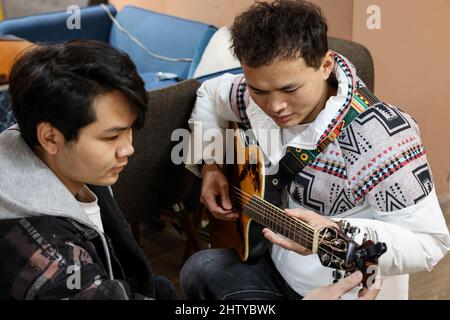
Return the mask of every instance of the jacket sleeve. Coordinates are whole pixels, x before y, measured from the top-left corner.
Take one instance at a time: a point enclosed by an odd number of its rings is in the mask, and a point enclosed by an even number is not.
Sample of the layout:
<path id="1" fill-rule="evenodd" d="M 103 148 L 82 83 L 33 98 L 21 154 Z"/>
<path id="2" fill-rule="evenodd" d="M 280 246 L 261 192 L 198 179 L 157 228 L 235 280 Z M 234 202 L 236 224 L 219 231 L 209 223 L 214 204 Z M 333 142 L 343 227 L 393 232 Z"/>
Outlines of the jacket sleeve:
<path id="1" fill-rule="evenodd" d="M 427 197 L 417 204 L 403 209 L 388 213 L 376 210 L 372 207 L 366 208 L 368 216 L 372 219 L 366 219 L 350 218 L 346 220 L 353 225 L 358 227 L 361 231 L 356 240 L 361 242 L 364 233 L 368 234 L 368 238 L 377 241 L 385 242 L 387 246 L 387 252 L 382 255 L 379 260 L 379 264 L 381 275 L 397 275 L 417 272 L 426 270 L 431 271 L 436 264 L 446 255 L 450 248 L 450 242 L 449 233 L 440 207 L 434 189 Z"/>
<path id="2" fill-rule="evenodd" d="M 11 221 L 2 221 L 0 228 L 0 250 L 3 254 L 0 266 L 0 295 L 2 299 L 102 299 L 125 300 L 134 298 L 127 283 L 121 280 L 113 280 L 109 278 L 91 242 L 83 242 L 83 246 L 75 244 L 76 240 L 72 234 L 53 229 L 50 233 L 48 228 L 56 226 L 53 224 L 37 225 L 27 219 L 18 219 Z"/>
<path id="3" fill-rule="evenodd" d="M 205 81 L 197 91 L 197 96 L 194 108 L 189 120 L 189 125 L 191 132 L 186 168 L 198 176 L 200 176 L 200 171 L 198 165 L 203 163 L 203 161 L 213 160 L 217 162 L 224 155 L 218 145 L 222 146 L 225 141 L 225 131 L 228 127 L 230 121 L 237 122 L 241 122 L 238 107 L 245 108 L 245 103 L 248 102 L 248 95 L 244 80 L 243 75 L 224 74 L 222 76 Z M 211 141 L 212 136 L 220 138 L 214 142 L 217 146 L 215 153 L 209 152 L 212 146 Z"/>
<path id="4" fill-rule="evenodd" d="M 59 251 L 65 263 L 60 263 L 60 269 L 56 272 L 41 285 L 39 281 L 33 283 L 34 289 L 28 292 L 29 298 L 40 299 L 58 299 L 91 300 L 128 300 L 136 298 L 130 291 L 129 285 L 125 281 L 116 279 L 113 280 L 108 277 L 101 263 L 95 263 L 90 255 L 80 246 L 68 243 L 67 247 L 59 246 Z M 38 279 L 42 279 L 45 274 L 41 274 Z"/>
<path id="5" fill-rule="evenodd" d="M 437 198 L 430 167 L 427 161 L 425 150 L 420 138 L 418 125 L 410 116 L 389 105 L 380 105 L 373 108 L 356 120 L 352 130 L 365 145 L 359 146 L 359 154 L 344 150 L 344 157 L 352 161 L 358 157 L 357 163 L 347 167 L 348 183 L 352 187 L 354 200 L 360 202 L 364 209 L 359 215 L 363 219 L 351 218 L 345 220 L 360 228 L 361 233 L 356 240 L 362 240 L 363 234 L 367 232 L 369 239 L 385 242 L 387 246 L 387 252 L 380 257 L 379 264 L 381 275 L 398 275 L 426 270 L 430 271 L 446 254 L 450 248 L 449 232 Z"/>

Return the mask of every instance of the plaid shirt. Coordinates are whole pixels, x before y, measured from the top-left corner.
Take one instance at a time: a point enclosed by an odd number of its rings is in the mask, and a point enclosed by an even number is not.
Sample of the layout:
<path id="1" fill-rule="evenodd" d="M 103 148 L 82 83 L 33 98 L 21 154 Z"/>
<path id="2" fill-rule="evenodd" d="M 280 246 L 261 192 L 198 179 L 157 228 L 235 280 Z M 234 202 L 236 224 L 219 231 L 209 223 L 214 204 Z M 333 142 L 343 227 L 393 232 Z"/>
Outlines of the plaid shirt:
<path id="1" fill-rule="evenodd" d="M 0 133 L 11 126 L 16 123 L 16 121 L 12 110 L 10 97 L 8 91 L 0 91 Z"/>
<path id="2" fill-rule="evenodd" d="M 73 220 L 61 217 L 43 216 L 2 220 L 0 222 L 0 251 L 2 255 L 0 262 L 0 299 L 112 299 L 116 300 L 153 298 L 162 299 L 176 299 L 174 287 L 165 278 L 153 276 L 147 259 L 135 241 L 126 222 L 106 187 L 88 187 L 96 194 L 99 200 L 108 248 L 111 259 L 114 279 L 109 276 L 106 270 L 105 249 L 97 232 Z"/>

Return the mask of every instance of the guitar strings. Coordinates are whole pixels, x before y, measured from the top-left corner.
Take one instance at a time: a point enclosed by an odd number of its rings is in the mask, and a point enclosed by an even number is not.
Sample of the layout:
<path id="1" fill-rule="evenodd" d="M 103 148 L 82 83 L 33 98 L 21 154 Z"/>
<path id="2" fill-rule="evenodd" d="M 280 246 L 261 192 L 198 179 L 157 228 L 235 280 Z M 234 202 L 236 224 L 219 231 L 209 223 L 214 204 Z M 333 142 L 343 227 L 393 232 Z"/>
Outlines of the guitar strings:
<path id="1" fill-rule="evenodd" d="M 275 206 L 267 207 L 269 206 L 264 206 L 264 202 L 257 200 L 263 200 L 259 198 L 251 195 L 250 195 L 244 191 L 233 186 L 236 192 L 241 196 L 245 196 L 247 201 L 251 202 L 254 200 L 255 205 L 263 211 L 262 213 L 266 217 L 266 213 L 276 212 L 279 216 L 283 222 L 288 223 L 292 226 L 297 227 L 294 231 L 299 229 L 298 228 L 311 236 L 310 239 L 312 239 L 315 232 L 315 230 L 304 222 L 293 217 L 287 216 L 284 211 Z"/>
<path id="2" fill-rule="evenodd" d="M 234 186 L 233 186 L 236 192 L 239 192 L 238 196 L 245 196 L 249 204 L 246 205 L 242 200 L 243 199 L 238 199 L 243 206 L 248 208 L 256 213 L 261 213 L 257 209 L 264 210 L 262 211 L 269 209 L 263 207 L 257 203 L 253 204 L 251 199 L 258 200 L 259 198 L 255 196 L 251 196 L 244 191 Z M 282 210 L 277 207 L 272 205 L 273 209 L 275 207 L 279 217 L 284 220 L 297 225 L 301 229 L 307 232 L 311 232 L 311 230 L 306 229 L 302 229 L 300 222 L 303 222 L 300 220 L 298 220 L 292 217 L 286 216 Z M 326 249 L 318 247 L 318 251 L 322 253 L 327 253 L 340 260 L 343 260 L 334 254 Z M 264 213 L 264 217 L 269 220 L 276 224 L 277 222 L 268 215 Z M 302 238 L 306 241 L 310 240 L 312 243 L 312 238 L 307 235 L 306 233 L 306 237 Z M 298 231 L 295 229 L 290 230 L 296 235 L 301 237 L 303 236 L 295 231 Z M 311 229 L 310 225 L 307 227 Z M 291 220 L 287 220 L 288 217 Z M 261 200 L 265 201 L 262 198 Z M 266 213 L 270 213 L 269 211 Z"/>
<path id="3" fill-rule="evenodd" d="M 311 243 L 314 236 L 314 230 L 308 226 L 308 228 L 304 228 L 300 223 L 300 221 L 292 217 L 287 216 L 283 211 L 279 209 L 270 211 L 269 208 L 262 206 L 257 200 L 257 198 L 249 196 L 242 192 L 238 196 L 242 197 L 256 208 L 260 209 L 261 212 L 256 211 L 256 213 L 260 213 L 264 218 L 269 220 L 275 213 L 279 219 L 271 221 L 276 225 L 285 224 L 281 226 L 285 229 L 306 240 L 310 240 Z M 297 233 L 296 231 L 301 231 L 302 234 Z M 276 228 L 271 228 L 276 230 Z"/>
<path id="4" fill-rule="evenodd" d="M 293 217 L 287 216 L 282 210 L 277 207 L 272 205 L 272 207 L 275 211 L 278 217 L 285 222 L 287 221 L 294 229 L 288 230 L 296 235 L 301 237 L 305 240 L 309 240 L 312 242 L 315 230 L 307 224 L 305 225 L 310 229 L 304 229 L 299 223 L 305 224 L 304 222 Z M 246 201 L 250 204 L 246 204 L 240 198 L 239 200 L 243 206 L 252 209 L 251 206 L 253 207 L 253 211 L 262 215 L 265 219 L 270 220 L 276 225 L 278 221 L 271 219 L 273 215 L 270 211 L 267 210 L 268 208 L 261 207 L 260 203 L 253 201 L 252 203 L 252 199 L 256 200 L 260 198 L 255 196 L 251 196 L 244 191 L 233 186 L 239 194 L 236 196 L 244 196 Z M 306 231 L 306 235 L 304 236 L 296 232 L 299 228 L 301 232 L 302 231 Z M 266 208 L 268 216 L 264 211 Z M 276 231 L 276 228 L 271 228 Z M 258 208 L 260 210 L 254 210 Z M 263 201 L 263 199 L 259 199 Z M 321 243 L 321 241 L 318 242 Z"/>
<path id="5" fill-rule="evenodd" d="M 299 239 L 294 242 L 298 242 L 303 245 L 312 245 L 313 241 L 312 242 L 313 238 L 301 232 L 299 233 L 294 229 L 290 229 L 287 227 L 285 228 L 290 230 L 284 235 L 290 239 L 289 235 L 293 235 L 294 239 Z M 274 230 L 274 231 L 278 232 L 277 228 L 272 227 L 271 223 L 272 224 L 277 224 L 278 222 L 275 217 L 272 217 L 266 216 L 262 219 L 267 223 L 262 223 L 265 225 L 270 229 Z M 246 204 L 241 200 L 236 199 L 239 202 L 244 206 L 244 208 L 248 209 L 255 213 L 259 213 L 260 209 L 251 204 Z M 254 219 L 254 220 L 258 222 L 257 219 L 254 218 L 252 213 L 250 213 L 250 217 Z"/>
<path id="6" fill-rule="evenodd" d="M 235 186 L 232 186 L 235 190 L 236 191 L 248 197 L 249 198 L 248 200 L 254 199 L 262 208 L 267 210 L 268 212 L 275 211 L 280 214 L 284 217 L 290 218 L 292 222 L 303 225 L 303 227 L 299 226 L 309 231 L 314 230 L 313 228 L 303 221 L 295 219 L 292 217 L 286 216 L 283 210 L 264 200 L 256 196 L 250 194 L 240 189 Z"/>
<path id="7" fill-rule="evenodd" d="M 284 212 L 285 211 L 281 209 L 269 202 L 257 196 L 251 195 L 245 192 L 245 191 L 234 186 L 232 186 L 241 192 L 255 199 L 255 201 L 259 201 L 263 206 L 270 210 L 271 209 L 283 214 L 283 216 L 286 216 Z M 315 230 L 312 227 L 305 222 L 300 220 L 295 220 L 294 218 L 295 223 L 299 223 L 303 225 L 306 229 L 311 229 Z M 288 217 L 292 219 L 294 217 Z"/>
<path id="8" fill-rule="evenodd" d="M 333 253 L 329 251 L 326 249 L 322 248 L 319 246 L 318 248 L 318 252 L 322 253 L 326 253 L 331 255 L 331 256 L 336 258 L 337 259 L 342 261 L 343 259 L 337 256 Z M 258 212 L 253 205 L 251 208 L 250 206 L 245 204 L 240 200 L 237 201 L 241 201 L 241 204 L 245 207 L 246 207 L 250 210 L 255 211 L 253 212 Z M 302 244 L 297 241 L 293 241 L 296 242 L 302 245 Z M 320 243 L 322 241 L 319 241 L 319 245 Z M 272 221 L 274 221 L 273 219 Z"/>

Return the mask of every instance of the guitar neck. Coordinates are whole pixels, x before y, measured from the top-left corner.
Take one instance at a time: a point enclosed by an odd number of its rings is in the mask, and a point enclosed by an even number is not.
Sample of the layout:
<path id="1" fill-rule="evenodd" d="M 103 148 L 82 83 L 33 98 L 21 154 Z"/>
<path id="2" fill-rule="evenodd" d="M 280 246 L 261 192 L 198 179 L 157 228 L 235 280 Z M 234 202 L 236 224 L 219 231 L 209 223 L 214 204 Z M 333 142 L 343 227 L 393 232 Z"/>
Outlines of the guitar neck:
<path id="1" fill-rule="evenodd" d="M 245 195 L 240 189 L 234 188 L 235 197 L 239 200 L 245 214 L 255 221 L 261 224 L 291 240 L 301 245 L 313 253 L 317 253 L 318 245 L 318 231 L 299 219 L 294 218 L 286 215 L 284 211 L 261 198 L 256 196 Z"/>

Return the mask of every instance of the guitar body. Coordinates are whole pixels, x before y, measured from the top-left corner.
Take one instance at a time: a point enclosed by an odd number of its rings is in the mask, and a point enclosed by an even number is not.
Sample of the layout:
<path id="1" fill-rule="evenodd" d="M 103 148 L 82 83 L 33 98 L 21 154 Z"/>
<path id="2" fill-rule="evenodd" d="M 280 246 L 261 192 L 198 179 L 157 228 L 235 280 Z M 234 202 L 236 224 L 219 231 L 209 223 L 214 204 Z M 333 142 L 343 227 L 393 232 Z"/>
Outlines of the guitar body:
<path id="1" fill-rule="evenodd" d="M 250 260 L 262 256 L 268 248 L 269 242 L 262 234 L 263 226 L 255 221 L 245 214 L 241 214 L 239 220 L 232 222 L 216 219 L 211 216 L 210 221 L 210 238 L 212 247 L 225 247 L 234 249 L 240 257 L 242 261 Z M 256 145 L 256 140 L 246 137 L 242 129 L 238 129 L 237 125 L 233 123 L 231 128 L 240 133 L 235 135 L 234 142 L 234 165 L 227 165 L 225 172 L 231 186 L 236 186 L 248 195 L 264 198 L 265 186 L 265 170 L 263 154 L 260 148 Z M 240 213 L 244 210 L 243 205 L 248 204 L 248 198 L 234 196 L 230 186 L 230 196 L 232 200 L 234 211 Z"/>

